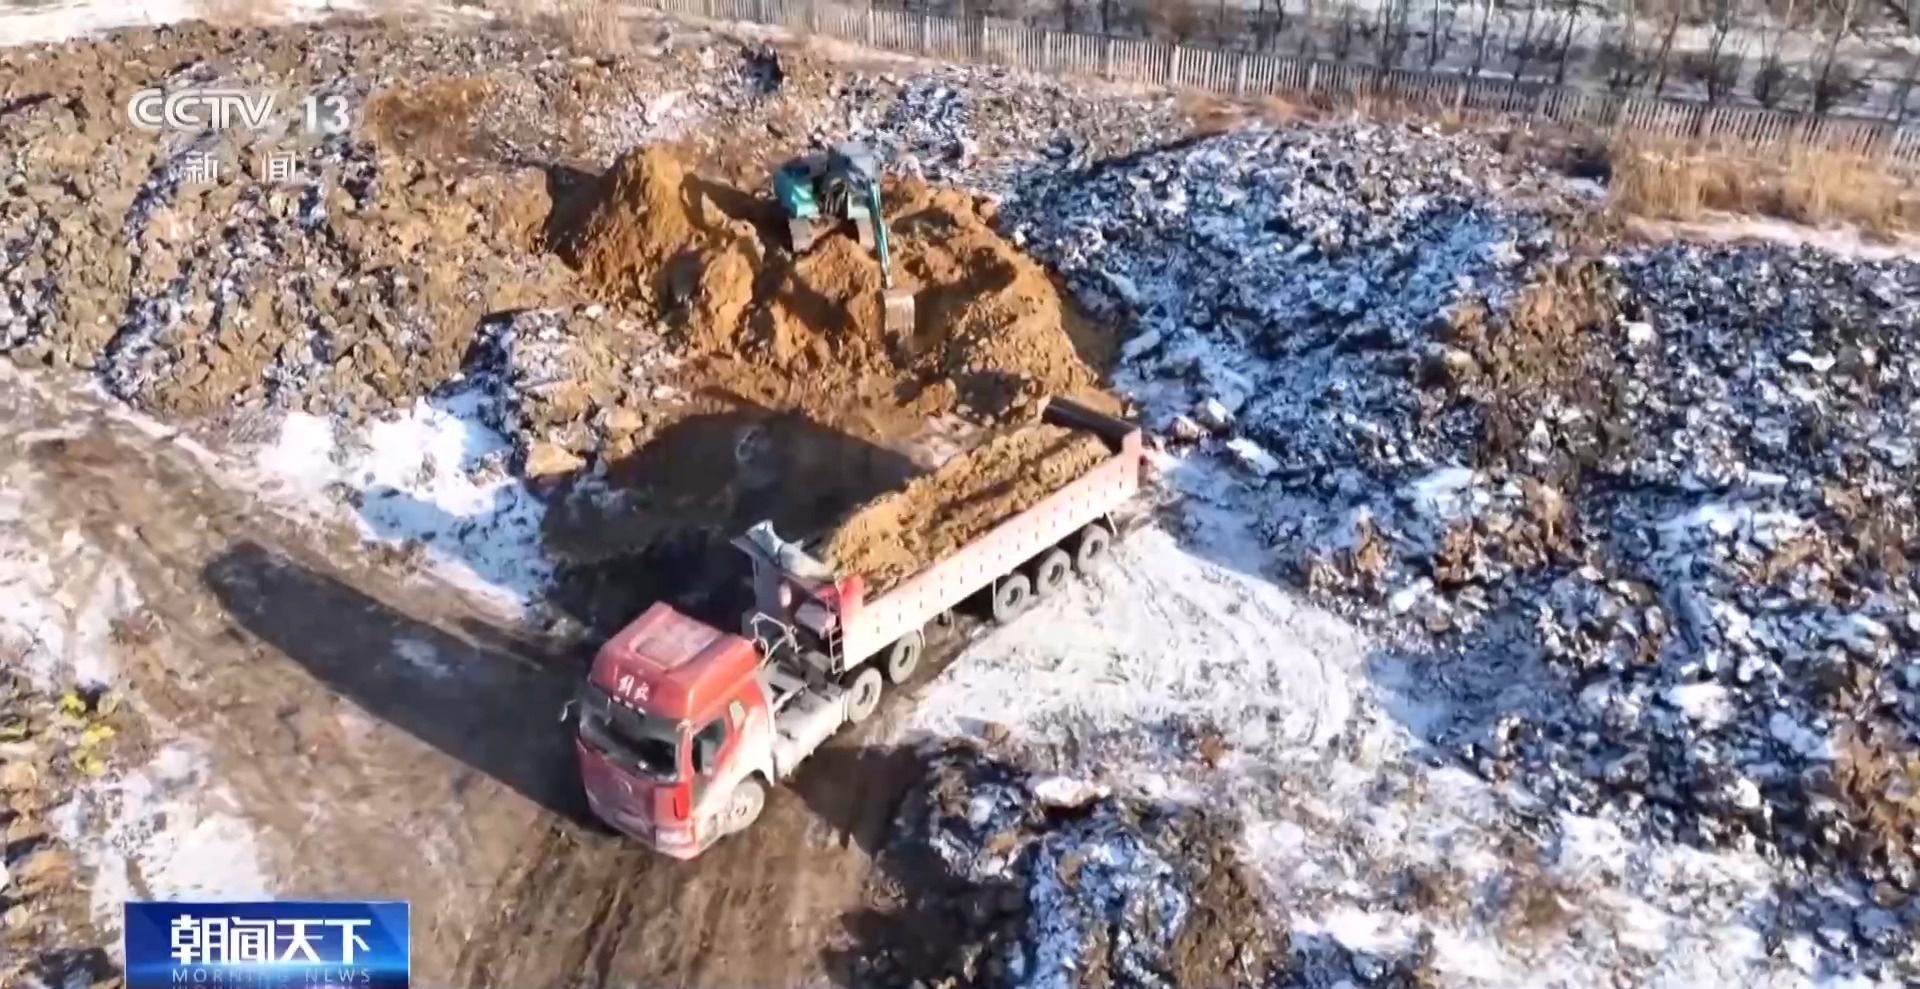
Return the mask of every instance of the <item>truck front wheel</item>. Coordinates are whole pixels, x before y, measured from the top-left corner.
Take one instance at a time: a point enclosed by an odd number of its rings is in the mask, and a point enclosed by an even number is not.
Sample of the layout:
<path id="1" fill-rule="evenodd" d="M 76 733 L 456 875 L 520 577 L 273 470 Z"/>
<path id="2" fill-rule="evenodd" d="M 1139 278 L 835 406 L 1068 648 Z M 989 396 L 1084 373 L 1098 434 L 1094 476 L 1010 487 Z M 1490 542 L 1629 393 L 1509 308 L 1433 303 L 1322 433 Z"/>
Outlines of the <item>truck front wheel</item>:
<path id="1" fill-rule="evenodd" d="M 1003 578 L 994 585 L 991 612 L 995 621 L 1003 624 L 1010 622 L 1031 607 L 1033 599 L 1031 583 L 1024 574 L 1014 573 Z"/>
<path id="2" fill-rule="evenodd" d="M 847 701 L 847 718 L 850 723 L 860 723 L 872 715 L 878 708 L 883 691 L 882 673 L 871 665 L 860 669 L 845 686 L 849 695 Z"/>
<path id="3" fill-rule="evenodd" d="M 737 833 L 751 826 L 763 810 L 766 797 L 764 786 L 757 779 L 746 779 L 739 782 L 729 798 L 725 814 L 725 829 L 727 834 Z"/>

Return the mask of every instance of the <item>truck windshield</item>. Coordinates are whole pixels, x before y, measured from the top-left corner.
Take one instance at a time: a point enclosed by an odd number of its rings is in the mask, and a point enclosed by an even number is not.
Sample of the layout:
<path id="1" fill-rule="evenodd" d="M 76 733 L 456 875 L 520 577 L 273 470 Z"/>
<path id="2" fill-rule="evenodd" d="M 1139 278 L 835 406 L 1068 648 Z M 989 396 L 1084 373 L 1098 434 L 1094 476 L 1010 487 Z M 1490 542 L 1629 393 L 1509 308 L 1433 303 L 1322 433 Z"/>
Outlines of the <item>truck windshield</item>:
<path id="1" fill-rule="evenodd" d="M 676 722 L 650 715 L 618 703 L 604 690 L 590 683 L 585 686 L 581 699 L 580 731 L 589 743 L 636 769 L 658 777 L 673 779 L 679 775 L 679 728 Z"/>

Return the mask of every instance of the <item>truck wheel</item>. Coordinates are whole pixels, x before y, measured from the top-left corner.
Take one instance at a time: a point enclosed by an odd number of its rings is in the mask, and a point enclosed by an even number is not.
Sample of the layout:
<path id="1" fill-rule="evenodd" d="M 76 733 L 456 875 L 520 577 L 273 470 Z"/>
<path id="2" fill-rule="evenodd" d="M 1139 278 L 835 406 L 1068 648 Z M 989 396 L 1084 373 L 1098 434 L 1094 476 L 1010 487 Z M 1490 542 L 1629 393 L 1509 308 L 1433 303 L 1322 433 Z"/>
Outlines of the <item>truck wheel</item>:
<path id="1" fill-rule="evenodd" d="M 894 642 L 884 659 L 884 670 L 887 681 L 896 686 L 904 685 L 917 671 L 924 645 L 922 632 L 915 631 Z"/>
<path id="2" fill-rule="evenodd" d="M 1024 574 L 1015 573 L 1002 578 L 993 589 L 991 613 L 995 621 L 1004 624 L 1016 618 L 1031 606 L 1033 599 L 1031 583 Z"/>
<path id="3" fill-rule="evenodd" d="M 729 798 L 725 813 L 725 833 L 732 834 L 745 830 L 757 819 L 764 807 L 766 794 L 764 786 L 757 779 L 746 779 L 739 782 Z"/>
<path id="4" fill-rule="evenodd" d="M 867 719 L 877 710 L 883 691 L 883 683 L 881 671 L 868 665 L 859 670 L 845 686 L 849 693 L 847 714 L 848 722 L 857 724 Z"/>
<path id="5" fill-rule="evenodd" d="M 1072 558 L 1063 549 L 1055 548 L 1042 555 L 1031 567 L 1033 590 L 1037 597 L 1045 598 L 1065 588 L 1073 573 Z"/>
<path id="6" fill-rule="evenodd" d="M 1076 570 L 1082 574 L 1088 574 L 1096 571 L 1106 562 L 1111 546 L 1111 533 L 1102 525 L 1095 523 L 1087 526 L 1081 530 L 1076 539 L 1074 553 L 1074 565 Z"/>

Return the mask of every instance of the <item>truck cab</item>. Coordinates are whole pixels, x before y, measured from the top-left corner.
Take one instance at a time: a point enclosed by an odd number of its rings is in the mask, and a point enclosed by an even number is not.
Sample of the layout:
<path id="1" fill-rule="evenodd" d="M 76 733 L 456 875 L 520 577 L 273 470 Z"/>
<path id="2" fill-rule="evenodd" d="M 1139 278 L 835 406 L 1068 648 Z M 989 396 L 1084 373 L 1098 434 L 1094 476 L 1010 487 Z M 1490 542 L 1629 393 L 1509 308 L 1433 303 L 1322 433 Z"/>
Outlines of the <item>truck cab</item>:
<path id="1" fill-rule="evenodd" d="M 580 697 L 576 743 L 585 792 L 594 814 L 611 826 L 671 856 L 691 859 L 719 838 L 750 825 L 761 810 L 772 773 L 773 713 L 760 650 L 752 641 L 718 630 L 661 602 L 650 608 L 599 649 Z"/>

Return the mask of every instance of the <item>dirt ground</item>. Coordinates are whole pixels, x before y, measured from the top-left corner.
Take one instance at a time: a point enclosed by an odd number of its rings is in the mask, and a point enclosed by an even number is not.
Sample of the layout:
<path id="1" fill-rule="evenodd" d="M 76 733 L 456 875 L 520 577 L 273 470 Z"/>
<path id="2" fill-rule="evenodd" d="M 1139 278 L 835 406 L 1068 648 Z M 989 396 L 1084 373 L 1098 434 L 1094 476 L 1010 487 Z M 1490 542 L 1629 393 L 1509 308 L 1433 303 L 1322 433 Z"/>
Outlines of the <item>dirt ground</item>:
<path id="1" fill-rule="evenodd" d="M 192 443 L 110 411 L 94 395 L 8 376 L 0 464 L 55 559 L 61 542 L 83 540 L 109 566 L 126 568 L 141 604 L 115 651 L 135 702 L 117 715 L 116 767 L 137 766 L 182 724 L 207 743 L 213 777 L 258 836 L 279 888 L 314 895 L 398 897 L 413 904 L 415 976 L 425 985 L 809 985 L 831 976 L 829 947 L 846 944 L 839 917 L 860 903 L 870 855 L 918 765 L 909 754 L 867 751 L 858 733 L 818 757 L 793 788 L 779 791 L 756 829 L 691 865 L 664 859 L 585 821 L 559 708 L 577 683 L 585 657 L 579 642 L 530 639 L 436 582 L 357 553 L 346 534 L 319 532 L 268 513 Z M 76 925 L 67 941 L 86 942 L 85 888 L 76 884 L 51 911 Z M 462 672 L 452 679 L 399 657 L 409 641 Z"/>

